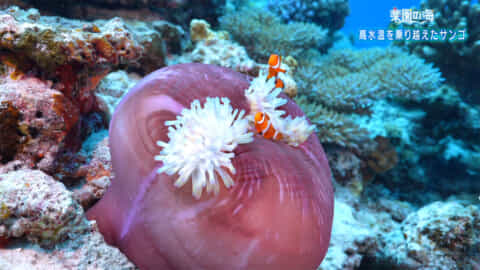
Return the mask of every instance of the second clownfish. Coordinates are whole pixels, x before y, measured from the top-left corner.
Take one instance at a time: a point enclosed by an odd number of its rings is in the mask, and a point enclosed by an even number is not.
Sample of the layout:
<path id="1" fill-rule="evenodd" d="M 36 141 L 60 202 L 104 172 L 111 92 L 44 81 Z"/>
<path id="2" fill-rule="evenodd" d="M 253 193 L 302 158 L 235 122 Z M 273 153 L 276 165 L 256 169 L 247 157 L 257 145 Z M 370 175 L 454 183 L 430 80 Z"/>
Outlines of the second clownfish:
<path id="1" fill-rule="evenodd" d="M 258 112 L 255 115 L 254 119 L 255 123 L 255 127 L 258 133 L 261 134 L 264 138 L 269 139 L 278 140 L 282 139 L 282 134 L 276 130 L 272 123 L 270 118 L 266 113 Z"/>
<path id="2" fill-rule="evenodd" d="M 281 72 L 285 74 L 286 70 L 280 68 L 281 64 L 281 56 L 274 54 L 272 54 L 269 58 L 268 63 L 269 67 L 268 71 L 267 80 L 273 77 L 275 77 L 275 87 L 278 88 L 283 88 L 284 86 L 284 82 L 280 79 L 278 78 L 278 74 Z"/>

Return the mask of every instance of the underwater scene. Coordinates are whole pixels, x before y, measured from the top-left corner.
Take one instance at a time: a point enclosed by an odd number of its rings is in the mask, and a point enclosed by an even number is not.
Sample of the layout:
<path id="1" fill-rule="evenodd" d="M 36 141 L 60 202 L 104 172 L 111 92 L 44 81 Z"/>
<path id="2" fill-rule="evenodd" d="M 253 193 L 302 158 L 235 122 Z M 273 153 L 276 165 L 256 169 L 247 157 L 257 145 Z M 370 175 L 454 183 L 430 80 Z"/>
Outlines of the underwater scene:
<path id="1" fill-rule="evenodd" d="M 480 270 L 480 3 L 468 0 L 145 0 L 0 0 L 0 270 L 55 270 L 68 269 L 101 270 Z"/>

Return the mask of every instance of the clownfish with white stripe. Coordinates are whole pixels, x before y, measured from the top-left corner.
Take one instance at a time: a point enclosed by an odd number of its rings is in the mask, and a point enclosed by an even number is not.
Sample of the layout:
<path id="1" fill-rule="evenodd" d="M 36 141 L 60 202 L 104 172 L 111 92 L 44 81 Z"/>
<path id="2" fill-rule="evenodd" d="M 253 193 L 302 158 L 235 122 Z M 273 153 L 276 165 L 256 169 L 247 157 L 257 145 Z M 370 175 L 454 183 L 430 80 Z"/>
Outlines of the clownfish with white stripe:
<path id="1" fill-rule="evenodd" d="M 285 73 L 287 71 L 285 69 L 281 69 L 281 56 L 275 54 L 271 54 L 269 58 L 268 63 L 269 67 L 268 71 L 267 80 L 273 77 L 275 77 L 275 87 L 278 88 L 283 88 L 284 86 L 284 82 L 280 79 L 278 77 L 278 73 L 283 72 L 281 73 Z"/>
<path id="2" fill-rule="evenodd" d="M 255 127 L 258 133 L 262 135 L 263 137 L 267 139 L 280 140 L 282 139 L 282 134 L 276 130 L 276 129 L 273 125 L 270 118 L 266 113 L 258 112 L 255 115 L 254 119 L 255 123 Z"/>

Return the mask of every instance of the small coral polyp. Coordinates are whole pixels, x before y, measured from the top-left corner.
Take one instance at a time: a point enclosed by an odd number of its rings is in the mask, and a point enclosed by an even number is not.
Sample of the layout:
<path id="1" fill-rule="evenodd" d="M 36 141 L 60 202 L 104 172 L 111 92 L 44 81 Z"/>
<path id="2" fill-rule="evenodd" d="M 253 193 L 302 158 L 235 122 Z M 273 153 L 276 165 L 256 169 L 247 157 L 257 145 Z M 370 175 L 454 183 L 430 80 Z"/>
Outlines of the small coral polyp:
<path id="1" fill-rule="evenodd" d="M 163 166 L 157 172 L 172 175 L 178 172 L 179 176 L 175 183 L 175 187 L 181 187 L 192 177 L 192 193 L 195 198 L 200 199 L 204 186 L 208 193 L 214 192 L 216 195 L 219 191 L 219 186 L 217 175 L 222 179 L 226 187 L 231 187 L 234 183 L 226 168 L 235 175 L 235 169 L 232 164 L 231 160 L 234 156 L 233 150 L 240 144 L 244 144 L 253 141 L 253 134 L 248 131 L 249 125 L 247 120 L 243 118 L 245 111 L 231 108 L 229 98 L 207 98 L 203 108 L 202 108 L 199 100 L 194 100 L 191 104 L 191 108 L 183 110 L 176 120 L 164 122 L 169 127 L 169 142 L 158 141 L 157 145 L 163 148 L 159 155 L 155 156 L 156 160 L 163 162 Z"/>

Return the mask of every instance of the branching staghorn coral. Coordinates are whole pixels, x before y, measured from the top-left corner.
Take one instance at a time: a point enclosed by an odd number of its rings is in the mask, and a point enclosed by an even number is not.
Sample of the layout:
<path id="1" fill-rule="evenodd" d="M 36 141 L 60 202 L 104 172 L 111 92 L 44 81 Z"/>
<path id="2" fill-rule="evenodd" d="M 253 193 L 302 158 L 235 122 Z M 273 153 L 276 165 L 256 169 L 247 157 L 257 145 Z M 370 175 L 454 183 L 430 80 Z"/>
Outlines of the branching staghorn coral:
<path id="1" fill-rule="evenodd" d="M 312 48 L 325 49 L 329 47 L 330 43 L 330 39 L 328 36 L 328 30 L 314 24 L 296 22 L 288 24 L 282 23 L 278 16 L 268 11 L 264 10 L 250 8 L 250 9 L 244 8 L 238 11 L 230 12 L 220 18 L 220 24 L 221 28 L 229 32 L 235 40 L 245 47 L 251 57 L 260 62 L 266 62 L 270 54 L 273 53 L 286 56 L 290 55 L 296 58 L 301 56 L 304 51 Z"/>
<path id="2" fill-rule="evenodd" d="M 425 94 L 439 87 L 443 80 L 438 70 L 420 58 L 396 48 L 381 49 L 379 48 L 359 51 L 347 50 L 332 51 L 327 55 L 319 58 L 312 62 L 303 64 L 295 74 L 299 92 L 296 101 L 317 128 L 316 132 L 321 142 L 332 143 L 347 147 L 358 148 L 358 143 L 368 137 L 367 131 L 359 127 L 352 119 L 351 114 L 365 114 L 377 100 L 389 97 L 416 99 L 422 98 Z"/>

